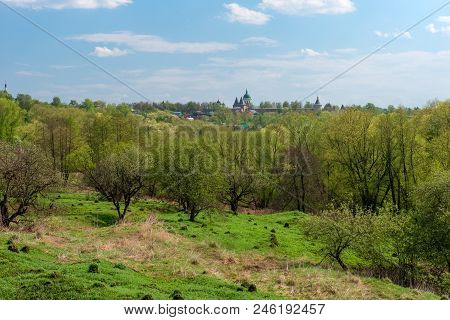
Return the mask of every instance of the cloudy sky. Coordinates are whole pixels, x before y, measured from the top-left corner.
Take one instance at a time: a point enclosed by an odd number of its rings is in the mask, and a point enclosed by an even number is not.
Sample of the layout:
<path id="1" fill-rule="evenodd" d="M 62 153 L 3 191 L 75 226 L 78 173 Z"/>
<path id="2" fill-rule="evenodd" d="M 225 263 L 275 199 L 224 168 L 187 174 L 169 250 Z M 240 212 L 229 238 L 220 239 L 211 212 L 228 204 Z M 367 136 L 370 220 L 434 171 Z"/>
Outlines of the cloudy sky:
<path id="1" fill-rule="evenodd" d="M 219 0 L 0 0 L 0 30 L 2 42 L 0 53 L 0 81 L 7 80 L 11 93 L 28 93 L 39 99 L 48 100 L 57 95 L 66 101 L 88 97 L 114 102 L 129 102 L 143 100 L 143 98 L 107 74 L 101 71 L 19 15 L 23 15 L 152 101 L 213 101 L 220 99 L 229 104 L 247 88 L 257 104 L 264 100 L 276 101 L 301 100 L 343 71 L 445 3 L 446 0 L 235 0 L 229 1 Z M 450 98 L 450 4 L 429 18 L 360 65 L 318 92 L 322 101 L 337 104 L 362 104 L 372 102 L 382 106 L 403 104 L 413 106 L 421 106 L 429 100 Z"/>

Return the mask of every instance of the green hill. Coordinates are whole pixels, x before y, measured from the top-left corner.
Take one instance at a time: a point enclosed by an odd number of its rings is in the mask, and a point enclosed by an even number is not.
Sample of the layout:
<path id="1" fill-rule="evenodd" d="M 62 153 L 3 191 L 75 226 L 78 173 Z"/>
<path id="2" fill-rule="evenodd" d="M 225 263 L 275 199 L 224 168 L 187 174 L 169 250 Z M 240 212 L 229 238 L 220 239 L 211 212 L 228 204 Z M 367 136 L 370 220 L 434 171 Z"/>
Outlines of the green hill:
<path id="1" fill-rule="evenodd" d="M 198 222 L 192 223 L 172 205 L 154 200 L 141 201 L 134 204 L 129 215 L 124 223 L 117 225 L 114 211 L 109 203 L 100 201 L 94 196 L 83 193 L 52 194 L 53 209 L 48 214 L 36 213 L 28 223 L 24 221 L 20 230 L 0 232 L 0 299 L 141 299 L 151 297 L 155 299 L 170 299 L 174 291 L 179 291 L 184 299 L 439 299 L 435 294 L 400 287 L 388 281 L 361 277 L 339 271 L 333 268 L 320 265 L 320 244 L 308 239 L 301 228 L 308 220 L 308 216 L 298 212 L 291 212 L 267 215 L 249 215 L 203 214 L 198 217 Z M 354 256 L 347 256 L 350 265 L 365 263 Z M 13 243 L 19 252 L 8 250 L 8 242 Z M 275 237 L 278 246 L 272 245 Z M 48 201 L 42 205 L 48 207 Z"/>

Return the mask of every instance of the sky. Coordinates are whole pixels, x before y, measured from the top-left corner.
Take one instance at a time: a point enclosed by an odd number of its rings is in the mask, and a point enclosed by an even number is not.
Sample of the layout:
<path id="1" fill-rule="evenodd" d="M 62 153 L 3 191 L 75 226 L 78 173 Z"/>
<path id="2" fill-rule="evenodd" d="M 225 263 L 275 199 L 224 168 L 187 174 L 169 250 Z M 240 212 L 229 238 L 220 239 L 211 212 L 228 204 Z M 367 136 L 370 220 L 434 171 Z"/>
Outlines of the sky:
<path id="1" fill-rule="evenodd" d="M 0 81 L 6 81 L 11 94 L 27 93 L 40 100 L 49 100 L 58 95 L 63 101 L 91 99 L 117 103 L 147 100 L 180 102 L 197 101 L 202 102 L 222 100 L 229 106 L 248 89 L 256 105 L 263 101 L 286 101 L 303 100 L 316 90 L 321 89 L 307 100 L 314 101 L 318 95 L 323 103 L 341 105 L 374 103 L 382 108 L 389 105 L 424 106 L 429 100 L 450 98 L 450 1 L 440 0 L 188 0 L 0 0 Z M 448 5 L 322 89 L 325 84 L 447 2 Z"/>

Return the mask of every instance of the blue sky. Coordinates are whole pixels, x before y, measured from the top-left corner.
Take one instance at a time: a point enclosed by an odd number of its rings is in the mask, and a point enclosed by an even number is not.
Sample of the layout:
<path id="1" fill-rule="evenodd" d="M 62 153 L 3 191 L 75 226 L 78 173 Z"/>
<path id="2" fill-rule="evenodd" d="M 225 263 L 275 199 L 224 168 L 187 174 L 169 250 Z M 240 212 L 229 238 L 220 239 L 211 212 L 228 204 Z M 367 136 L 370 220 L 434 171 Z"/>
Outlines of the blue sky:
<path id="1" fill-rule="evenodd" d="M 130 85 L 151 101 L 214 101 L 218 99 L 230 104 L 248 88 L 256 103 L 265 100 L 275 101 L 300 100 L 348 67 L 410 26 L 443 4 L 445 0 L 242 0 L 223 1 L 209 0 L 2 0 L 6 4 L 35 22 L 99 65 Z M 363 104 L 371 101 L 381 106 L 398 105 L 421 106 L 430 99 L 450 99 L 450 4 L 356 68 L 319 92 L 322 101 L 337 104 Z M 57 95 L 65 101 L 73 99 L 81 100 L 87 97 L 113 102 L 129 102 L 143 100 L 138 95 L 97 69 L 0 3 L 0 25 L 2 44 L 0 52 L 0 80 L 7 80 L 11 93 L 28 93 L 39 99 L 48 100 Z"/>

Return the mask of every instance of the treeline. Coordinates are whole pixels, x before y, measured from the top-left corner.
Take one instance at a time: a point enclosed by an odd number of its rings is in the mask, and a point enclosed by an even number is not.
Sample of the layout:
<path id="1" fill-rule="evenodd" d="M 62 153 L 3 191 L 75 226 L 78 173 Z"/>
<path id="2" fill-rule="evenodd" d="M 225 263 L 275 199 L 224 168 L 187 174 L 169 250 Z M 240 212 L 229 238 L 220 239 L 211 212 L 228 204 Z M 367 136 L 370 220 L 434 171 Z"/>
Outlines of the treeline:
<path id="1" fill-rule="evenodd" d="M 31 97 L 30 95 L 18 93 L 15 98 L 10 94 L 4 91 L 0 93 L 0 97 L 10 100 L 14 100 L 21 109 L 28 111 L 35 105 L 46 105 L 56 107 L 61 107 L 78 108 L 84 110 L 91 111 L 99 108 L 118 107 L 116 106 L 131 108 L 135 112 L 142 115 L 159 111 L 166 111 L 187 113 L 206 110 L 213 111 L 225 108 L 225 106 L 221 101 L 213 102 L 202 102 L 202 103 L 191 101 L 187 103 L 173 103 L 168 101 L 156 102 L 140 102 L 128 104 L 124 103 L 120 104 L 109 104 L 101 100 L 92 100 L 88 98 L 81 101 L 71 100 L 65 103 L 59 97 L 55 96 L 51 102 L 40 101 Z"/>
<path id="2" fill-rule="evenodd" d="M 16 222 L 33 203 L 39 193 L 56 183 L 49 172 L 58 172 L 62 184 L 75 184 L 94 189 L 115 206 L 119 220 L 123 220 L 133 199 L 138 196 L 158 197 L 176 202 L 193 222 L 200 212 L 222 209 L 235 213 L 241 210 L 299 210 L 319 217 L 307 228 L 311 237 L 317 237 L 323 244 L 323 255 L 347 270 L 346 251 L 355 251 L 369 263 L 356 269 L 378 276 L 386 276 L 404 285 L 430 284 L 442 291 L 448 290 L 448 272 L 450 268 L 450 243 L 449 194 L 450 102 L 439 102 L 423 109 L 394 109 L 382 113 L 376 108 L 351 107 L 339 111 L 310 114 L 290 110 L 263 118 L 249 117 L 241 120 L 259 124 L 243 129 L 231 124 L 218 126 L 204 121 L 185 121 L 161 111 L 143 115 L 135 114 L 129 106 L 78 108 L 34 104 L 28 109 L 20 107 L 14 99 L 0 98 L 0 136 L 3 150 L 0 156 L 0 206 L 4 227 Z M 32 193 L 25 191 L 32 172 L 34 173 Z M 39 165 L 20 165 L 23 159 L 27 159 L 39 161 Z"/>

